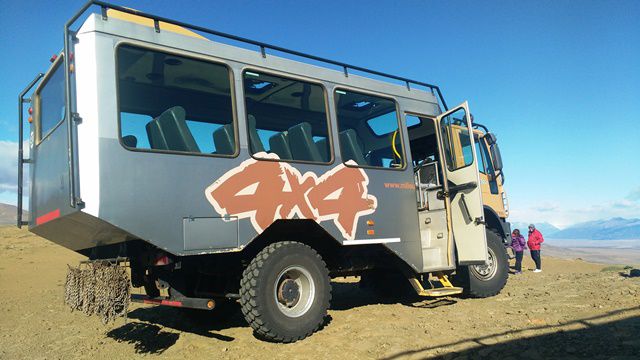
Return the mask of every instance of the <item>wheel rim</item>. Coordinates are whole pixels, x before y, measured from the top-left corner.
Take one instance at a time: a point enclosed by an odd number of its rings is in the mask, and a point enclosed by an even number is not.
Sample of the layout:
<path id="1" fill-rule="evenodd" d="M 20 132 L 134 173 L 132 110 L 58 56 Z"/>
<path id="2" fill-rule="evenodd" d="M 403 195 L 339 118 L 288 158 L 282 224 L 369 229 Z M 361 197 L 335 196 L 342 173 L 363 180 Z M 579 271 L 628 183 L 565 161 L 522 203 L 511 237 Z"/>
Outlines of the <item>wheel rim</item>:
<path id="1" fill-rule="evenodd" d="M 285 315 L 289 317 L 299 317 L 305 314 L 310 308 L 313 302 L 315 295 L 315 284 L 311 275 L 307 270 L 299 266 L 291 266 L 284 269 L 277 277 L 274 286 L 274 297 L 279 310 Z"/>
<path id="2" fill-rule="evenodd" d="M 470 267 L 471 272 L 473 273 L 475 277 L 479 279 L 484 281 L 492 279 L 495 275 L 497 271 L 498 266 L 497 265 L 497 258 L 494 252 L 491 248 L 488 248 L 488 260 L 486 264 L 480 265 L 474 265 Z"/>

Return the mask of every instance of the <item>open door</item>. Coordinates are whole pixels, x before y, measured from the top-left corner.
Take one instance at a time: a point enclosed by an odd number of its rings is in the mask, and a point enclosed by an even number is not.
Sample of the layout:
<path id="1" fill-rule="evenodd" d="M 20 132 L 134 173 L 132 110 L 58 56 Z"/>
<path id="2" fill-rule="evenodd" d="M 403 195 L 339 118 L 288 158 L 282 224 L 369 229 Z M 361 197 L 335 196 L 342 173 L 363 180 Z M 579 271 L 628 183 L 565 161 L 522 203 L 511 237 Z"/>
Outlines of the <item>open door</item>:
<path id="1" fill-rule="evenodd" d="M 453 239 L 456 246 L 458 262 L 463 265 L 482 264 L 487 260 L 487 249 L 481 190 L 471 121 L 467 102 L 464 103 L 437 117 L 439 131 L 440 135 L 445 172 L 445 178 L 443 195 L 447 206 L 449 219 L 452 227 Z"/>

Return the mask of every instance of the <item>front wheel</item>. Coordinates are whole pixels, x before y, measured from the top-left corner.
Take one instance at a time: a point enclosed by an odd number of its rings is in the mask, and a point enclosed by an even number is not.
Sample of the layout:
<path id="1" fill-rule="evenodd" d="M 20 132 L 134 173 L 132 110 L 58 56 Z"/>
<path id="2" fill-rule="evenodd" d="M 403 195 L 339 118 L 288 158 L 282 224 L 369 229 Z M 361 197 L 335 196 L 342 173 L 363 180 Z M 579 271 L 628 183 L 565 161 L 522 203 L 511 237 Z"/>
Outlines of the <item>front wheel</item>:
<path id="1" fill-rule="evenodd" d="M 507 251 L 499 235 L 487 228 L 486 236 L 487 236 L 488 259 L 487 263 L 482 265 L 475 265 L 463 266 L 458 269 L 458 274 L 454 277 L 454 282 L 458 285 L 463 287 L 466 295 L 471 297 L 482 298 L 488 297 L 496 295 L 502 290 L 506 283 L 508 276 L 508 271 L 509 267 Z"/>
<path id="2" fill-rule="evenodd" d="M 271 244 L 257 254 L 243 273 L 240 292 L 241 308 L 246 320 L 259 336 L 267 340 L 287 343 L 303 339 L 319 329 L 326 317 L 331 297 L 331 286 L 326 265 L 317 252 L 308 246 L 301 243 L 287 241 Z"/>

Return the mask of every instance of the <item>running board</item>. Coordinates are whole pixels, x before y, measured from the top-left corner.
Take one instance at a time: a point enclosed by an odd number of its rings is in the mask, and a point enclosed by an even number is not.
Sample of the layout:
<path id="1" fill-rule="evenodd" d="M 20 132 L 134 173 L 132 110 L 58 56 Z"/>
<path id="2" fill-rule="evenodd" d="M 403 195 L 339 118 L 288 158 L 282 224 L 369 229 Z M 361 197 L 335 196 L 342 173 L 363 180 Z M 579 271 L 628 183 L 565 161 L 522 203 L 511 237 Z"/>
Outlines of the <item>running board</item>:
<path id="1" fill-rule="evenodd" d="M 460 287 L 454 287 L 450 282 L 445 274 L 441 273 L 436 274 L 438 280 L 443 286 L 438 288 L 433 287 L 429 289 L 424 289 L 421 282 L 415 277 L 412 277 L 408 279 L 414 289 L 419 296 L 436 297 L 455 295 L 462 294 L 464 289 Z"/>

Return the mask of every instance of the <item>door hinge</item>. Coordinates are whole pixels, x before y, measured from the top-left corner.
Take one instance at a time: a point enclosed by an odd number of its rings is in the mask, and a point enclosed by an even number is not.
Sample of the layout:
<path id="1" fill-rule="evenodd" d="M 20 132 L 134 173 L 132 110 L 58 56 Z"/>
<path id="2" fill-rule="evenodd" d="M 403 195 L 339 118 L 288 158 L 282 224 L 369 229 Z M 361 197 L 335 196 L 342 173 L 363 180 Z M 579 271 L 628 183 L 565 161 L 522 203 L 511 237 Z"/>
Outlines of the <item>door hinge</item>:
<path id="1" fill-rule="evenodd" d="M 486 222 L 483 217 L 476 217 L 474 221 L 476 225 L 486 225 Z"/>
<path id="2" fill-rule="evenodd" d="M 77 124 L 78 124 L 82 123 L 82 119 L 78 113 L 74 112 L 72 114 L 72 120 Z"/>
<path id="3" fill-rule="evenodd" d="M 81 209 L 85 207 L 85 203 L 81 198 L 77 197 L 76 196 L 75 202 L 76 206 L 80 208 Z"/>

